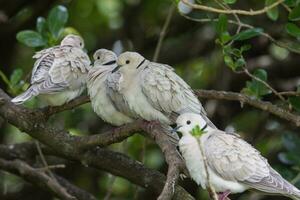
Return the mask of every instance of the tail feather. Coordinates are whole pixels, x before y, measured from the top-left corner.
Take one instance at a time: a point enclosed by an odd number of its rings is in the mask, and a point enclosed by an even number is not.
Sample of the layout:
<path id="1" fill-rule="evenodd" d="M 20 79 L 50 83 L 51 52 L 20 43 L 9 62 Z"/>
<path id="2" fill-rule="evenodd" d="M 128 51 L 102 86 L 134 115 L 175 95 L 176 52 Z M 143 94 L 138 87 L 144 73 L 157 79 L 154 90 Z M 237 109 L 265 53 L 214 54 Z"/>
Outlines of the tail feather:
<path id="1" fill-rule="evenodd" d="M 12 102 L 18 105 L 21 104 L 22 104 L 26 101 L 37 95 L 37 93 L 31 86 L 30 88 L 25 91 L 25 92 L 20 95 L 19 95 L 11 100 L 11 102 Z"/>

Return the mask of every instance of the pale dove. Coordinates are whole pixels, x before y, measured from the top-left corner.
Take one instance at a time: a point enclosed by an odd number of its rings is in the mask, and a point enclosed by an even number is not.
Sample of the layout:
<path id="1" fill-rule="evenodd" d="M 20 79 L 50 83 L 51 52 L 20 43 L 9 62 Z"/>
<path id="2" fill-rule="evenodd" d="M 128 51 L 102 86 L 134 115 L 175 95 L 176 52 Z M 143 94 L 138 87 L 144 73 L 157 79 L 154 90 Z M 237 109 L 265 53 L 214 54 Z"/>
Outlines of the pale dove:
<path id="1" fill-rule="evenodd" d="M 32 57 L 37 59 L 32 70 L 31 81 L 31 86 L 22 94 L 12 99 L 15 104 L 21 104 L 35 96 L 37 96 L 46 101 L 48 105 L 55 106 L 61 105 L 79 96 L 85 90 L 87 74 L 90 67 L 90 60 L 87 54 L 83 50 L 84 45 L 83 40 L 81 37 L 74 35 L 67 35 L 61 42 L 59 46 L 51 47 L 38 52 Z"/>
<path id="2" fill-rule="evenodd" d="M 179 116 L 176 121 L 177 125 L 175 130 L 182 133 L 182 137 L 179 142 L 179 148 L 184 158 L 187 167 L 193 180 L 203 188 L 206 189 L 210 184 L 218 194 L 220 200 L 224 200 L 231 193 L 240 193 L 248 189 L 254 189 L 268 194 L 281 195 L 300 200 L 300 191 L 286 180 L 268 164 L 267 160 L 253 147 L 239 137 L 232 134 L 227 134 L 223 131 L 210 127 L 204 119 L 200 115 L 192 113 L 186 113 Z M 205 169 L 205 163 L 207 163 L 207 171 Z"/>
<path id="3" fill-rule="evenodd" d="M 204 109 L 188 84 L 184 81 L 175 73 L 173 68 L 165 64 L 161 64 L 149 61 L 139 54 L 134 52 L 125 52 L 118 57 L 117 62 L 118 65 L 107 78 L 107 85 L 109 94 L 116 106 L 121 112 L 125 113 L 133 118 L 141 118 L 149 121 L 156 120 L 160 121 L 161 123 L 170 125 L 175 123 L 174 113 L 180 113 L 189 112 L 198 113 L 205 117 L 210 124 L 214 126 L 206 116 Z"/>
<path id="4" fill-rule="evenodd" d="M 106 78 L 116 66 L 116 61 L 117 57 L 115 53 L 111 51 L 104 49 L 99 49 L 94 53 L 93 57 L 95 61 L 94 63 L 94 67 L 91 68 L 88 74 L 87 87 L 88 93 L 90 97 L 92 106 L 94 111 L 105 121 L 111 124 L 118 126 L 128 123 L 132 122 L 133 119 L 118 111 L 116 109 L 113 103 L 109 97 L 106 90 Z"/>

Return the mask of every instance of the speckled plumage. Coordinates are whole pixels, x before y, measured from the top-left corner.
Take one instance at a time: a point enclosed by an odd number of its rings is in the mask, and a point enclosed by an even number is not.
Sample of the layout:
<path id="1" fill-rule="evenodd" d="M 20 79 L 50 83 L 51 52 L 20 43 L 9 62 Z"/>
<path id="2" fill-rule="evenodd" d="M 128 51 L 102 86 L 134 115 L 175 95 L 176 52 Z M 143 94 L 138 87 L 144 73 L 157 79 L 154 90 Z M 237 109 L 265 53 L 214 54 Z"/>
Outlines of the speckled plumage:
<path id="1" fill-rule="evenodd" d="M 295 199 L 300 199 L 300 191 L 286 180 L 270 166 L 266 159 L 253 147 L 236 135 L 230 134 L 226 134 L 225 132 L 208 126 L 200 137 L 195 137 L 191 135 L 191 131 L 197 124 L 201 128 L 205 126 L 206 122 L 198 115 L 190 113 L 187 113 L 180 116 L 177 120 L 177 125 L 182 127 L 178 129 L 183 135 L 179 142 L 179 148 L 182 153 L 191 176 L 194 180 L 204 188 L 207 188 L 207 181 L 206 174 L 204 170 L 204 163 L 199 144 L 202 145 L 208 166 L 208 172 L 210 176 L 210 182 L 217 192 L 224 192 L 228 190 L 233 193 L 239 193 L 252 188 L 266 193 L 286 196 Z"/>
<path id="2" fill-rule="evenodd" d="M 158 120 L 165 124 L 173 124 L 175 121 L 171 118 L 172 113 L 177 113 L 192 112 L 202 114 L 212 126 L 214 126 L 207 118 L 204 109 L 188 84 L 175 73 L 173 68 L 167 65 L 151 62 L 147 60 L 139 54 L 134 52 L 125 52 L 119 56 L 117 63 L 119 65 L 118 70 L 110 75 L 107 82 L 109 94 L 115 103 L 118 109 L 123 112 L 134 118 L 142 118 L 146 120 Z"/>
<path id="3" fill-rule="evenodd" d="M 100 49 L 95 52 L 93 57 L 95 58 L 94 66 L 89 72 L 88 74 L 87 87 L 93 109 L 97 114 L 100 117 L 105 121 L 111 124 L 118 126 L 128 123 L 132 122 L 133 119 L 126 115 L 120 112 L 116 109 L 114 104 L 110 98 L 107 93 L 106 82 L 107 77 L 116 66 L 116 60 L 117 56 L 111 51 L 104 49 Z"/>
<path id="4" fill-rule="evenodd" d="M 31 81 L 31 86 L 22 94 L 12 99 L 12 103 L 21 104 L 35 96 L 37 96 L 45 100 L 49 105 L 56 106 L 61 105 L 79 96 L 85 89 L 87 73 L 90 67 L 90 61 L 88 56 L 83 50 L 83 40 L 79 36 L 69 35 L 64 38 L 59 46 L 55 46 L 38 52 L 32 57 L 36 59 L 32 72 Z"/>

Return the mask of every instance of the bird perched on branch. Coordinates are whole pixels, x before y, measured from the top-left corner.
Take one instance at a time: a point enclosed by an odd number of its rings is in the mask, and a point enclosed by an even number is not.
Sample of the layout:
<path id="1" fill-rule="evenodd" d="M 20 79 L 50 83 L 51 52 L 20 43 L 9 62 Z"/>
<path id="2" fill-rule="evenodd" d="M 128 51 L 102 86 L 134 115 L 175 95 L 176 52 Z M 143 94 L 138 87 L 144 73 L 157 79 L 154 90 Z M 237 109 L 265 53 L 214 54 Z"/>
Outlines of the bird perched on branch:
<path id="1" fill-rule="evenodd" d="M 21 104 L 35 96 L 37 96 L 46 101 L 48 105 L 57 106 L 64 104 L 77 97 L 83 92 L 86 86 L 86 80 L 88 71 L 90 67 L 90 60 L 87 54 L 83 51 L 84 45 L 83 39 L 79 36 L 70 34 L 65 37 L 58 46 L 51 47 L 38 52 L 32 57 L 36 59 L 32 72 L 31 79 L 31 86 L 22 94 L 12 99 L 12 102 L 16 104 Z"/>
<path id="2" fill-rule="evenodd" d="M 191 112 L 201 114 L 213 128 L 214 126 L 206 116 L 206 112 L 188 84 L 175 73 L 173 68 L 169 65 L 151 62 L 136 52 L 125 52 L 118 57 L 117 61 L 117 65 L 107 79 L 108 92 L 111 98 L 115 103 L 116 107 L 122 112 L 133 118 L 141 118 L 149 121 L 156 120 L 160 121 L 161 123 L 170 125 L 175 123 L 176 118 L 172 117 L 174 113 L 180 113 Z"/>
<path id="3" fill-rule="evenodd" d="M 105 121 L 114 125 L 119 126 L 133 121 L 133 119 L 126 115 L 120 112 L 116 109 L 114 104 L 111 100 L 107 93 L 106 82 L 107 77 L 116 66 L 117 68 L 116 61 L 117 57 L 115 53 L 111 51 L 104 49 L 100 49 L 95 52 L 93 56 L 94 60 L 94 67 L 91 68 L 88 74 L 87 85 L 88 93 L 90 97 L 92 106 L 94 111 Z"/>
<path id="4" fill-rule="evenodd" d="M 248 189 L 254 189 L 268 194 L 281 195 L 289 197 L 296 200 L 300 200 L 300 191 L 286 180 L 270 166 L 266 159 L 254 148 L 249 144 L 237 136 L 232 134 L 227 134 L 223 131 L 217 129 L 210 126 L 200 115 L 191 113 L 186 113 L 179 116 L 176 121 L 177 126 L 174 130 L 182 133 L 182 137 L 179 142 L 179 148 L 184 158 L 187 167 L 193 180 L 203 188 L 206 189 L 215 190 L 218 194 L 219 200 L 225 200 L 230 193 L 240 193 Z"/>

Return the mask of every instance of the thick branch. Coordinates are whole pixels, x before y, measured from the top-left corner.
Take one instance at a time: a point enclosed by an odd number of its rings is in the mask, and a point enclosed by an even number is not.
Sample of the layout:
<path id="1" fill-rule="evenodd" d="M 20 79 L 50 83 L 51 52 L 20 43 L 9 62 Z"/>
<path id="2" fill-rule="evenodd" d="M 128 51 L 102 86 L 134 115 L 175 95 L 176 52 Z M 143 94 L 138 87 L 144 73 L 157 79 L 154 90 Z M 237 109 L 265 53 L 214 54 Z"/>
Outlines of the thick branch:
<path id="1" fill-rule="evenodd" d="M 52 148 L 55 154 L 66 158 L 66 159 L 78 161 L 88 166 L 92 166 L 96 168 L 105 170 L 115 175 L 121 176 L 136 184 L 140 185 L 146 188 L 149 188 L 159 194 L 164 186 L 164 176 L 157 172 L 146 168 L 141 164 L 121 154 L 115 153 L 99 148 L 94 151 L 85 152 L 78 148 L 78 142 L 77 137 L 71 136 L 68 132 L 49 125 L 46 122 L 45 114 L 39 110 L 33 111 L 20 106 L 16 106 L 10 102 L 10 98 L 0 89 L 0 98 L 2 98 L 2 105 L 0 105 L 0 115 L 6 119 L 10 123 L 16 126 L 21 130 L 26 132 L 33 137 Z M 179 186 L 176 186 L 174 195 L 175 199 L 193 199 L 184 189 Z"/>

